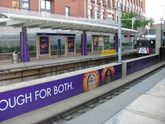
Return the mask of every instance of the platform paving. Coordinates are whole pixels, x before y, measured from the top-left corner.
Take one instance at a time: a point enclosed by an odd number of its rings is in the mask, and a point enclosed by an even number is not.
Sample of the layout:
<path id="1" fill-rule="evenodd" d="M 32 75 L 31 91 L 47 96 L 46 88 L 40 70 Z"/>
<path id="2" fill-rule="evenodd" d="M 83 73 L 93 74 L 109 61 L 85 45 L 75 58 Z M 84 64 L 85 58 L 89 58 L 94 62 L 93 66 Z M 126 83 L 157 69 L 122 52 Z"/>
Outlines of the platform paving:
<path id="1" fill-rule="evenodd" d="M 139 97 L 125 108 L 120 112 L 116 115 L 104 123 L 107 124 L 165 124 L 165 77 L 163 80 L 159 82 L 159 83 Z"/>

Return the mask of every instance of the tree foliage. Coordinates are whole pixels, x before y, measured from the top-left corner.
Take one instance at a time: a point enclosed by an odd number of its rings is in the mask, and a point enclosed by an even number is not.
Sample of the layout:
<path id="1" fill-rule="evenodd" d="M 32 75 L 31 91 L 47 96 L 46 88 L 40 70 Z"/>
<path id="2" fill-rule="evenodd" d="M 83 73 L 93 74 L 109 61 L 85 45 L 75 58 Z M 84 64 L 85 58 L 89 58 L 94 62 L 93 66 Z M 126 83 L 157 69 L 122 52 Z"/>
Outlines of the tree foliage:
<path id="1" fill-rule="evenodd" d="M 122 16 L 122 25 L 124 28 L 128 28 L 131 29 L 132 27 L 132 18 L 135 17 L 135 21 L 133 26 L 135 30 L 136 29 L 142 27 L 143 28 L 150 23 L 152 24 L 154 22 L 153 19 L 148 20 L 143 17 L 143 18 L 139 16 L 138 15 L 138 14 L 131 12 L 126 12 L 128 13 L 124 13 Z"/>

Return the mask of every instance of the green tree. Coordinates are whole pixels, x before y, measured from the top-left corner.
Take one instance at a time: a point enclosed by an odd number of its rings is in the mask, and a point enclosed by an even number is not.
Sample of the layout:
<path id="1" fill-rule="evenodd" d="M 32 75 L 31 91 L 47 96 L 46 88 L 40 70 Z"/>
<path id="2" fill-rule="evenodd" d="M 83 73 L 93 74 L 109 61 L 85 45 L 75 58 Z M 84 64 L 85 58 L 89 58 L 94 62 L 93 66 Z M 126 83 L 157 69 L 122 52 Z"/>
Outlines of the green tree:
<path id="1" fill-rule="evenodd" d="M 138 14 L 131 12 L 126 12 L 128 13 L 124 13 L 122 16 L 122 25 L 124 28 L 128 28 L 131 29 L 132 27 L 132 20 L 135 16 L 135 21 L 133 27 L 135 29 L 140 28 L 138 27 L 143 27 L 143 28 L 150 23 L 152 24 L 154 22 L 153 19 L 148 20 L 143 18 L 139 16 L 138 15 Z"/>

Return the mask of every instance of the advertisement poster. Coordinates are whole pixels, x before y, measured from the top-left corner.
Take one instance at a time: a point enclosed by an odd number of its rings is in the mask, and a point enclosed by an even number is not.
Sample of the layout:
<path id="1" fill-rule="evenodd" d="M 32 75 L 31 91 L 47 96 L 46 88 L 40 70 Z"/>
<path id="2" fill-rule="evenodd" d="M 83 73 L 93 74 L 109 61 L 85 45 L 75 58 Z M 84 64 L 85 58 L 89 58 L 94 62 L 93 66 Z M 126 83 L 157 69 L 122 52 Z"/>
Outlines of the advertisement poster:
<path id="1" fill-rule="evenodd" d="M 64 78 L 60 79 L 56 79 L 36 85 L 34 85 L 17 89 L 6 91 L 0 93 L 0 122 L 4 121 L 13 117 L 15 117 L 24 113 L 32 111 L 49 105 L 71 97 L 82 93 L 88 91 L 92 90 L 107 83 L 109 83 L 114 80 L 121 78 L 122 72 L 121 70 L 122 68 L 121 64 L 110 67 L 108 66 L 103 68 L 97 69 L 93 71 L 86 71 L 80 74 L 75 74 L 69 77 Z"/>
<path id="2" fill-rule="evenodd" d="M 75 75 L 71 77 L 66 78 L 52 81 L 41 84 L 31 86 L 14 90 L 4 92 L 0 93 L 0 122 L 27 112 L 32 111 L 39 108 L 49 105 L 70 97 L 74 96 L 83 92 L 82 84 L 80 80 L 82 80 L 82 76 L 81 74 L 79 75 Z"/>
<path id="3" fill-rule="evenodd" d="M 84 91 L 89 91 L 89 90 L 97 88 L 99 85 L 99 72 L 98 71 L 95 71 L 86 73 L 85 74 L 83 78 L 83 87 Z"/>
<path id="4" fill-rule="evenodd" d="M 93 48 L 94 50 L 98 50 L 98 37 L 97 36 L 93 36 Z"/>
<path id="5" fill-rule="evenodd" d="M 109 36 L 104 36 L 104 50 L 110 49 L 109 40 Z"/>
<path id="6" fill-rule="evenodd" d="M 74 52 L 74 37 L 68 37 L 68 52 Z"/>
<path id="7" fill-rule="evenodd" d="M 115 71 L 114 67 L 106 67 L 108 68 L 104 68 L 102 72 L 102 80 L 104 84 L 106 84 L 112 82 L 114 79 Z"/>
<path id="8" fill-rule="evenodd" d="M 49 37 L 40 37 L 39 40 L 40 54 L 41 55 L 49 54 Z"/>

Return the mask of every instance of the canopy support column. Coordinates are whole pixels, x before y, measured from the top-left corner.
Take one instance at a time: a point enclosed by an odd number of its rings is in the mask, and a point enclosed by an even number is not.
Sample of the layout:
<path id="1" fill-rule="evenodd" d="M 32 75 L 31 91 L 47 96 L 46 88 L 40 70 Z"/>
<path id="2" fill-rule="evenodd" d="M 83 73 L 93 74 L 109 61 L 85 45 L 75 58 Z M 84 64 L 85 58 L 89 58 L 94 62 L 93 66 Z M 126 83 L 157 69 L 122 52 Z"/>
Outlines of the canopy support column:
<path id="1" fill-rule="evenodd" d="M 20 61 L 23 62 L 29 62 L 30 60 L 29 50 L 28 47 L 27 35 L 27 31 L 26 27 L 22 27 L 22 32 L 20 32 Z"/>
<path id="2" fill-rule="evenodd" d="M 115 33 L 114 38 L 114 48 L 116 51 L 117 53 L 118 51 L 118 33 Z"/>
<path id="3" fill-rule="evenodd" d="M 86 56 L 88 54 L 87 51 L 87 36 L 86 31 L 83 31 L 83 34 L 81 36 L 81 54 L 82 56 Z"/>

